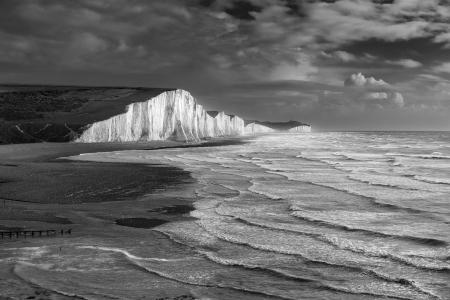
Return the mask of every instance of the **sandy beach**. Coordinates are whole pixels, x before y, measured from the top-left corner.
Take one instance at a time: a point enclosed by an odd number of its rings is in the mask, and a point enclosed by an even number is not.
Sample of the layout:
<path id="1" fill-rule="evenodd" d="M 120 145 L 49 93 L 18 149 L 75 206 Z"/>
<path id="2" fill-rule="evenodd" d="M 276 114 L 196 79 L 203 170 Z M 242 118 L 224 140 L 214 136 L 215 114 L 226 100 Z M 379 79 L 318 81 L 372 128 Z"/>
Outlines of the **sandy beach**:
<path id="1" fill-rule="evenodd" d="M 12 252 L 17 253 L 18 249 L 52 249 L 58 254 L 64 253 L 65 249 L 74 245 L 79 241 L 88 239 L 94 241 L 116 240 L 126 244 L 140 239 L 155 245 L 163 238 L 161 234 L 147 229 L 170 221 L 188 219 L 188 214 L 192 209 L 191 203 L 195 197 L 194 190 L 195 181 L 188 172 L 170 166 L 154 164 L 143 165 L 139 164 L 71 161 L 60 158 L 85 153 L 137 149 L 145 150 L 181 146 L 194 146 L 171 142 L 153 142 L 138 144 L 64 144 L 56 143 L 5 145 L 0 146 L 0 230 L 5 232 L 23 230 L 56 230 L 57 234 L 50 237 L 5 238 L 0 241 L 0 279 L 1 299 L 55 299 L 76 298 L 57 291 L 47 290 L 33 283 L 22 280 L 16 273 L 17 261 L 11 258 Z M 184 290 L 179 284 L 171 283 L 170 288 L 153 288 L 152 298 L 171 299 L 189 299 L 188 290 Z M 59 230 L 65 233 L 62 237 Z"/>

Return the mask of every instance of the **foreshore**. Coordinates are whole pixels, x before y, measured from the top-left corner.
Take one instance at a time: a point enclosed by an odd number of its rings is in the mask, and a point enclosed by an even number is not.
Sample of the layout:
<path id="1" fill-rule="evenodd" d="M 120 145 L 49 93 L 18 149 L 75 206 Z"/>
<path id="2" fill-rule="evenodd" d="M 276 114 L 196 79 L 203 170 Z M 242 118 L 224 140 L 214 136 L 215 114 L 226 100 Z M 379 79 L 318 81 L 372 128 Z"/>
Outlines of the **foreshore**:
<path id="1" fill-rule="evenodd" d="M 126 244 L 133 240 L 142 240 L 158 242 L 162 238 L 161 234 L 147 229 L 167 222 L 191 219 L 188 214 L 196 197 L 195 193 L 196 183 L 188 172 L 178 168 L 159 164 L 147 164 L 88 162 L 63 159 L 69 156 L 73 157 L 83 153 L 106 152 L 125 150 L 147 150 L 180 147 L 200 147 L 241 143 L 241 139 L 218 139 L 196 144 L 186 144 L 174 142 L 130 143 L 96 144 L 54 143 L 1 145 L 0 152 L 0 230 L 71 230 L 71 235 L 49 237 L 5 238 L 0 241 L 0 266 L 4 271 L 0 272 L 0 282 L 9 283 L 9 287 L 0 292 L 1 296 L 35 299 L 47 295 L 58 295 L 59 299 L 64 297 L 54 291 L 44 289 L 35 283 L 26 283 L 15 274 L 16 259 L 22 260 L 13 249 L 47 248 L 63 250 L 87 239 L 92 240 L 92 244 L 113 240 Z M 174 290 L 169 293 L 160 291 L 155 293 L 155 297 L 173 297 L 190 294 L 176 283 Z"/>

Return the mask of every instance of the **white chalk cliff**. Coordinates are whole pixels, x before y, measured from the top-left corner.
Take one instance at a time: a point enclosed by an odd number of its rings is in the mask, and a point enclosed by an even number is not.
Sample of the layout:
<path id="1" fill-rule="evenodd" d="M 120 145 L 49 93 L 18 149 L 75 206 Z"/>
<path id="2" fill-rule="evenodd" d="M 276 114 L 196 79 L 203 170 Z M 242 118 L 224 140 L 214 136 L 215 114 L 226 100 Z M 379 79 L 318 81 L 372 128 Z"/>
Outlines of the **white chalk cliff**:
<path id="1" fill-rule="evenodd" d="M 80 136 L 76 141 L 79 142 L 117 142 L 140 141 L 165 140 L 171 139 L 181 141 L 198 141 L 203 138 L 212 137 L 242 135 L 244 132 L 244 120 L 236 116 L 229 116 L 222 112 L 218 113 L 213 117 L 204 110 L 202 106 L 196 103 L 195 100 L 188 91 L 178 89 L 178 90 L 165 92 L 147 101 L 134 103 L 127 106 L 125 112 L 102 121 L 91 124 Z"/>
<path id="2" fill-rule="evenodd" d="M 138 102 L 127 105 L 125 112 L 107 119 L 89 125 L 75 141 L 87 143 L 100 142 L 121 142 L 167 140 L 195 142 L 205 138 L 229 136 L 249 135 L 260 133 L 275 132 L 272 128 L 259 124 L 251 123 L 246 126 L 240 117 L 227 115 L 223 112 L 207 112 L 202 106 L 198 104 L 190 93 L 184 90 L 179 89 L 165 92 L 144 102 Z"/>
<path id="3" fill-rule="evenodd" d="M 311 132 L 311 126 L 307 125 L 300 125 L 302 126 L 298 126 L 288 129 L 288 132 Z"/>
<path id="4" fill-rule="evenodd" d="M 250 123 L 246 125 L 244 129 L 244 134 L 248 135 L 252 135 L 256 134 L 265 133 L 275 132 L 275 130 L 269 127 L 259 124 L 254 123 Z"/>

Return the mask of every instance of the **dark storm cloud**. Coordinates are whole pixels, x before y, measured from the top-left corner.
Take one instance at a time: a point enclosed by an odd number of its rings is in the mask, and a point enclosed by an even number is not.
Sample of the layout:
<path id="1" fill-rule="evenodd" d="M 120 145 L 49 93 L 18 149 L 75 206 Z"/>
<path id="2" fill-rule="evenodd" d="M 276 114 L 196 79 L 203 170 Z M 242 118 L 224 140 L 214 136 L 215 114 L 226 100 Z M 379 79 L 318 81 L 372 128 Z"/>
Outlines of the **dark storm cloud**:
<path id="1" fill-rule="evenodd" d="M 232 3 L 231 7 L 225 9 L 225 12 L 230 15 L 236 18 L 246 20 L 253 20 L 255 19 L 251 13 L 254 12 L 259 12 L 261 11 L 261 7 L 255 5 L 250 2 L 246 1 L 238 0 L 240 1 L 232 1 Z"/>
<path id="2" fill-rule="evenodd" d="M 444 82 L 450 78 L 450 9 L 444 2 L 436 0 L 365 1 L 361 0 L 319 1 L 285 0 L 163 0 L 157 1 L 131 0 L 44 0 L 2 0 L 0 6 L 0 80 L 11 82 L 39 82 L 80 84 L 166 86 L 190 89 L 208 104 L 217 105 L 237 111 L 253 110 L 254 117 L 263 116 L 268 106 L 275 106 L 273 118 L 283 119 L 296 111 L 300 117 L 316 117 L 321 122 L 332 124 L 333 116 L 321 119 L 321 108 L 339 107 L 339 111 L 370 113 L 381 109 L 365 98 L 349 92 L 341 85 L 350 74 L 361 72 L 368 77 L 382 78 L 393 86 L 392 91 L 373 94 L 369 98 L 379 101 L 383 110 L 434 109 L 439 106 L 447 107 L 444 97 L 450 90 L 450 86 Z M 403 94 L 405 105 L 401 108 L 384 106 L 383 98 L 389 99 L 394 91 Z M 223 95 L 215 99 L 210 95 L 219 90 L 224 90 Z M 434 76 L 434 81 L 426 80 L 424 76 Z M 289 104 L 298 110 L 289 109 Z"/>

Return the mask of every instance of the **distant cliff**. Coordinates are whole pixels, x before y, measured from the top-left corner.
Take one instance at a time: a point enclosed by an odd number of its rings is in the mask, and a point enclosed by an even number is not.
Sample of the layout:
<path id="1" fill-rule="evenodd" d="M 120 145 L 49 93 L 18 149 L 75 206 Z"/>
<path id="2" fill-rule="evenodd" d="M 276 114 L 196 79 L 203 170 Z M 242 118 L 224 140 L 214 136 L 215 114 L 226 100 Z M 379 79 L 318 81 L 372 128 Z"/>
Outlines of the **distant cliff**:
<path id="1" fill-rule="evenodd" d="M 265 121 L 247 120 L 246 123 L 247 125 L 253 124 L 263 126 L 263 127 L 273 129 L 273 131 L 277 131 L 298 132 L 311 132 L 311 125 L 300 122 L 291 120 L 286 122 L 275 122 Z"/>
<path id="2" fill-rule="evenodd" d="M 105 120 L 93 123 L 86 129 L 76 141 L 79 142 L 118 142 L 164 140 L 191 141 L 198 141 L 204 138 L 214 137 L 244 135 L 244 120 L 236 116 L 230 116 L 222 112 L 212 114 L 203 109 L 201 105 L 197 104 L 195 100 L 189 92 L 180 89 L 173 91 L 166 91 L 155 97 L 144 102 L 133 103 L 128 105 L 125 112 Z"/>
<path id="3" fill-rule="evenodd" d="M 179 89 L 172 91 L 166 91 L 155 97 L 143 102 L 132 103 L 127 106 L 125 112 L 104 120 L 89 125 L 76 141 L 81 142 L 119 142 L 165 140 L 187 141 L 194 142 L 206 138 L 232 136 L 251 135 L 278 131 L 301 132 L 307 132 L 311 129 L 309 125 L 294 121 L 279 123 L 254 121 L 247 124 L 240 117 L 215 111 L 205 111 L 202 106 L 198 104 L 190 93 L 184 90 Z"/>
<path id="4" fill-rule="evenodd" d="M 300 125 L 295 127 L 294 127 L 287 130 L 289 132 L 311 132 L 311 126 L 309 125 Z"/>
<path id="5" fill-rule="evenodd" d="M 273 132 L 277 131 L 269 127 L 252 122 L 246 125 L 245 124 L 244 133 L 247 135 L 252 135 L 256 134 Z"/>

